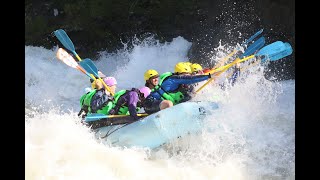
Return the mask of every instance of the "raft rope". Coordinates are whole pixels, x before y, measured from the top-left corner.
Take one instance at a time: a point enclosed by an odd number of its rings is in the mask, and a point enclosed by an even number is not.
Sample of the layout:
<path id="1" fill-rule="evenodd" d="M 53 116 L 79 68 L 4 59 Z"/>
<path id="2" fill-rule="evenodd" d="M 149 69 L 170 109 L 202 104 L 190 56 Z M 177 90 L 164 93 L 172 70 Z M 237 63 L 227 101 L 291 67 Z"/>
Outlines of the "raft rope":
<path id="1" fill-rule="evenodd" d="M 135 121 L 132 122 L 124 124 L 121 126 L 119 126 L 112 131 L 111 132 L 112 128 L 102 137 L 101 136 L 102 139 L 106 138 L 113 133 L 118 130 L 134 122 L 137 122 Z"/>

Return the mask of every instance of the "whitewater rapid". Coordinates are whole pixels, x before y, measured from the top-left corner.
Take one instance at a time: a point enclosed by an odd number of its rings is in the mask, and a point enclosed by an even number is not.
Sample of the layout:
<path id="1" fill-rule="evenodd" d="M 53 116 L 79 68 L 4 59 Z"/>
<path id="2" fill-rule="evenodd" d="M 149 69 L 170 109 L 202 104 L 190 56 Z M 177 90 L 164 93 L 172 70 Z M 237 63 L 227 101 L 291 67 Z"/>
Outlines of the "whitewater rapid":
<path id="1" fill-rule="evenodd" d="M 263 67 L 259 66 L 251 68 L 243 73 L 237 84 L 233 87 L 224 91 L 214 84 L 210 84 L 197 95 L 193 100 L 204 100 L 217 101 L 221 104 L 217 113 L 207 118 L 208 128 L 198 135 L 189 135 L 156 150 L 133 148 L 114 147 L 105 144 L 94 138 L 94 133 L 80 123 L 77 114 L 80 109 L 79 104 L 79 97 L 85 93 L 84 89 L 90 86 L 89 78 L 77 70 L 70 67 L 55 58 L 56 47 L 49 49 L 39 47 L 25 46 L 25 177 L 30 180 L 51 179 L 76 179 L 80 180 L 95 179 L 135 179 L 139 180 L 156 179 L 188 180 L 195 179 L 211 180 L 230 179 L 244 180 L 251 179 L 295 179 L 295 80 L 272 82 L 265 79 L 263 75 Z M 182 61 L 188 61 L 187 53 L 192 44 L 181 37 L 177 37 L 170 42 L 160 43 L 152 38 L 136 43 L 133 49 L 124 48 L 115 53 L 100 52 L 101 56 L 95 62 L 96 66 L 105 74 L 116 77 L 118 82 L 117 90 L 144 86 L 143 73 L 149 68 L 155 69 L 160 73 L 173 70 L 176 63 Z M 220 46 L 213 50 L 211 60 L 215 61 L 220 57 L 230 52 L 234 47 Z M 83 59 L 87 57 L 80 55 Z"/>

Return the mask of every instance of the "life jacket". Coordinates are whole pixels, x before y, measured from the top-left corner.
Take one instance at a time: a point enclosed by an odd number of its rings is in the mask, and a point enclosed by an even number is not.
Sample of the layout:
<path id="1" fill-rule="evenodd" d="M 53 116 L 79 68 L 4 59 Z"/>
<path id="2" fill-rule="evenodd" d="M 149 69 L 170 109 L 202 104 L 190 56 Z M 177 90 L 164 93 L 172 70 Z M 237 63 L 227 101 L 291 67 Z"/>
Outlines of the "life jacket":
<path id="1" fill-rule="evenodd" d="M 128 90 L 122 90 L 118 91 L 114 96 L 113 107 L 114 110 L 115 108 L 115 114 L 122 115 L 130 115 L 129 110 L 127 104 L 128 103 L 123 104 L 119 104 L 118 101 L 120 97 L 129 92 L 131 91 Z M 140 106 L 139 108 L 137 103 L 137 106 L 136 111 L 139 111 L 140 110 Z"/>
<path id="2" fill-rule="evenodd" d="M 113 108 L 114 105 L 112 100 L 111 100 L 107 102 L 102 108 L 97 110 L 97 113 L 101 113 L 107 115 L 108 115 L 109 111 Z"/>
<path id="3" fill-rule="evenodd" d="M 93 96 L 97 93 L 97 90 L 95 89 L 83 95 L 80 99 L 80 103 L 81 109 L 79 113 L 80 115 L 83 110 L 86 114 L 91 113 L 100 113 L 105 114 L 107 115 L 110 110 L 113 106 L 113 102 L 111 98 L 108 98 L 108 101 L 98 107 L 93 108 L 91 104 Z"/>
<path id="4" fill-rule="evenodd" d="M 179 88 L 176 90 L 172 92 L 168 92 L 164 90 L 161 86 L 164 80 L 173 75 L 174 74 L 170 72 L 166 72 L 166 73 L 161 74 L 159 78 L 160 78 L 159 84 L 156 86 L 151 90 L 152 92 L 156 91 L 161 97 L 162 100 L 169 100 L 175 105 L 179 103 L 183 100 L 185 96 L 184 95 L 180 90 L 181 90 L 182 85 L 179 85 Z M 161 89 L 165 92 L 162 95 L 159 93 L 159 89 Z"/>
<path id="5" fill-rule="evenodd" d="M 93 96 L 96 92 L 96 89 L 92 90 L 85 94 L 80 98 L 80 105 L 81 109 L 80 112 L 83 111 L 87 114 L 87 113 L 91 113 L 91 109 L 90 104 L 91 106 L 91 100 Z"/>

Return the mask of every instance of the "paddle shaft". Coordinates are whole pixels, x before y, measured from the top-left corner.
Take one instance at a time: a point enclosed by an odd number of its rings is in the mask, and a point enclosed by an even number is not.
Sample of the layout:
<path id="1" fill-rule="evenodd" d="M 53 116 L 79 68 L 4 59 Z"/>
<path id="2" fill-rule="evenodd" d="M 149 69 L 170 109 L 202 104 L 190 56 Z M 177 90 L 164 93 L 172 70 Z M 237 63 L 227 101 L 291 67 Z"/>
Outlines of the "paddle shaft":
<path id="1" fill-rule="evenodd" d="M 108 87 L 105 82 L 101 79 L 98 74 L 95 73 L 95 76 L 99 77 L 98 79 L 102 82 L 104 86 L 111 95 L 114 96 L 114 93 L 112 93 L 110 87 L 109 89 L 109 85 Z M 96 79 L 91 73 L 90 75 L 92 76 L 88 76 L 94 80 L 96 80 Z M 87 72 L 80 66 L 78 67 L 81 67 L 80 70 L 85 73 Z"/>
<path id="2" fill-rule="evenodd" d="M 217 67 L 222 65 L 231 57 L 240 50 L 238 49 L 240 48 L 236 48 L 232 51 L 234 52 L 232 52 L 223 59 L 218 61 L 220 62 L 216 64 L 212 69 L 218 68 Z M 243 43 L 241 45 L 242 47 L 246 45 L 258 36 L 263 32 L 263 29 L 262 29 L 258 31 Z"/>
<path id="3" fill-rule="evenodd" d="M 75 56 L 76 56 L 79 61 L 83 61 L 82 60 L 79 56 L 75 51 L 72 51 Z"/>
<path id="4" fill-rule="evenodd" d="M 276 43 L 272 43 L 264 47 L 258 52 L 257 53 L 246 57 L 241 59 L 237 58 L 236 60 L 231 63 L 221 67 L 214 69 L 207 73 L 206 74 L 212 73 L 210 74 L 212 74 L 216 72 L 222 71 L 222 70 L 230 68 L 234 64 L 242 62 L 252 58 L 256 56 L 267 56 L 272 60 L 274 61 L 284 57 L 291 53 L 283 53 L 285 52 L 289 49 L 290 51 L 290 46 L 288 46 L 288 49 L 282 49 L 273 48 L 274 46 L 278 46 L 277 41 Z M 266 51 L 266 49 L 271 49 L 268 51 Z M 265 52 L 263 53 L 259 53 L 261 52 L 265 51 Z"/>
<path id="5" fill-rule="evenodd" d="M 93 75 L 86 72 L 82 67 L 78 65 L 77 68 L 78 69 L 85 74 L 90 78 L 94 80 L 96 80 L 96 79 Z"/>
<path id="6" fill-rule="evenodd" d="M 129 115 L 106 115 L 108 119 L 109 118 L 122 117 L 131 116 Z M 142 114 L 137 114 L 137 116 L 146 116 L 149 114 L 144 113 Z"/>
<path id="7" fill-rule="evenodd" d="M 207 73 L 205 74 L 210 74 L 208 73 L 212 74 L 222 71 L 229 69 L 230 67 L 237 63 L 239 63 L 245 61 L 254 57 L 256 55 L 251 55 L 247 57 L 241 59 L 237 58 L 232 62 L 224 66 L 222 66 L 218 68 L 214 69 Z"/>
<path id="8" fill-rule="evenodd" d="M 231 57 L 236 53 L 239 51 L 236 49 L 235 50 L 221 60 L 220 61 L 220 62 L 215 65 L 212 69 L 218 68 L 217 67 L 222 65 L 223 64 Z"/>
<path id="9" fill-rule="evenodd" d="M 240 72 L 242 72 L 255 65 L 259 63 L 261 61 L 259 60 L 256 61 L 250 64 L 240 68 Z M 233 72 L 230 73 L 225 77 L 230 78 L 232 76 Z"/>
<path id="10" fill-rule="evenodd" d="M 218 72 L 220 72 L 216 75 L 219 76 L 224 72 L 234 65 L 234 64 L 238 63 L 243 62 L 254 57 L 256 55 L 252 55 L 245 58 L 241 59 L 238 58 L 231 63 L 228 64 L 219 68 L 218 67 L 215 71 L 214 70 L 212 74 Z M 201 90 L 208 84 L 214 80 L 216 78 L 212 78 L 210 79 L 198 89 L 194 92 L 198 93 Z"/>
<path id="11" fill-rule="evenodd" d="M 94 114 L 90 116 L 90 113 L 86 118 L 86 122 L 94 121 L 106 118 L 111 118 L 126 117 L 131 115 L 108 115 L 100 114 L 94 115 Z M 144 113 L 140 114 L 138 114 L 136 115 L 140 117 L 147 116 L 149 115 L 145 113 Z"/>
<path id="12" fill-rule="evenodd" d="M 211 78 L 197 90 L 194 92 L 198 93 L 200 91 L 207 85 L 214 80 L 215 80 L 215 78 Z M 216 75 L 218 76 L 224 72 L 223 70 L 223 72 L 220 72 Z"/>
<path id="13" fill-rule="evenodd" d="M 222 72 L 216 75 L 218 76 L 220 75 L 228 69 L 235 64 L 239 62 L 239 58 L 236 59 L 236 60 L 229 64 L 225 66 L 222 66 L 221 65 L 225 63 L 228 59 L 234 55 L 240 49 L 235 49 L 234 51 L 222 60 L 215 66 L 212 69 L 209 73 L 213 74 L 214 73 L 220 71 Z M 239 57 L 241 58 L 245 56 L 253 53 L 259 49 L 264 46 L 265 42 L 265 38 L 262 36 L 256 41 L 246 49 L 246 51 Z M 243 46 L 247 44 L 253 40 L 255 38 L 262 33 L 263 29 L 262 29 L 256 33 L 243 43 L 241 46 Z M 203 89 L 203 88 L 211 82 L 212 82 L 214 78 L 212 78 L 209 80 L 197 90 L 196 89 L 196 93 Z M 217 68 L 217 66 L 220 66 L 222 67 Z M 206 74 L 208 74 L 207 72 Z"/>

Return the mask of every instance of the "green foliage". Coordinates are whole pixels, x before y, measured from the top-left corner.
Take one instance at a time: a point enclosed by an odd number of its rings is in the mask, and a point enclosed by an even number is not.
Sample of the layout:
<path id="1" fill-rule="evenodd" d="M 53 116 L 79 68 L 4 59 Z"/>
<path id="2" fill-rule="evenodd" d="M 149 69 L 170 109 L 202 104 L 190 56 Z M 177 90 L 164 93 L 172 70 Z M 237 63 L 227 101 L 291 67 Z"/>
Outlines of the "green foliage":
<path id="1" fill-rule="evenodd" d="M 90 17 L 95 18 L 97 17 L 102 18 L 107 18 L 111 16 L 112 16 L 112 0 L 93 0 L 88 2 L 88 8 L 90 12 Z"/>
<path id="2" fill-rule="evenodd" d="M 32 33 L 33 35 L 37 36 L 39 35 L 46 30 L 47 26 L 47 19 L 45 17 L 41 16 L 37 16 L 32 19 L 31 19 L 26 28 L 26 32 Z"/>

